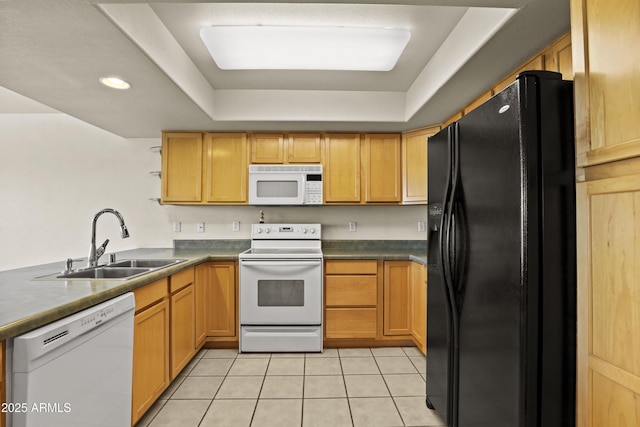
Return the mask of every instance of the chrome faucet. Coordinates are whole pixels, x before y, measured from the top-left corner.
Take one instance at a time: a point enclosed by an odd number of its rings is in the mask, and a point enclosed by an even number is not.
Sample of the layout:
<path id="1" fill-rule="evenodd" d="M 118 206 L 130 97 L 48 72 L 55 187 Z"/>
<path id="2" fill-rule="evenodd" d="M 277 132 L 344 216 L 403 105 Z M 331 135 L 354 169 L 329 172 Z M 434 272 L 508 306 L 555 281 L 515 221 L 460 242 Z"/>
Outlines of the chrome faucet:
<path id="1" fill-rule="evenodd" d="M 108 238 L 100 247 L 96 249 L 96 226 L 98 218 L 105 213 L 112 213 L 117 217 L 120 223 L 121 231 L 121 238 L 129 238 L 129 233 L 122 216 L 119 212 L 113 209 L 108 208 L 102 210 L 95 215 L 92 221 L 91 242 L 90 251 L 88 259 L 88 267 L 96 267 L 99 259 L 104 253 L 109 240 Z"/>

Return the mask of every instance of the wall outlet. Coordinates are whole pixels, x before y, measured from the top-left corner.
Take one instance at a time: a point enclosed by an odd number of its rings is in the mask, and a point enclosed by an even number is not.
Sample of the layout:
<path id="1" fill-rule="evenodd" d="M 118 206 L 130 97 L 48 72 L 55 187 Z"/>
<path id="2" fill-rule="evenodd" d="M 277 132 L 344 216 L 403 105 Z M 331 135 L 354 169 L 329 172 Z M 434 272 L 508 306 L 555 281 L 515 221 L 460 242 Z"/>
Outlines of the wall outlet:
<path id="1" fill-rule="evenodd" d="M 426 230 L 426 222 L 424 221 L 418 221 L 418 232 L 425 232 Z"/>
<path id="2" fill-rule="evenodd" d="M 204 231 L 204 226 L 205 226 L 204 222 L 198 222 L 197 225 L 196 231 L 199 233 L 203 233 Z"/>
<path id="3" fill-rule="evenodd" d="M 357 230 L 357 221 L 349 221 L 349 231 L 352 232 L 356 232 Z"/>
<path id="4" fill-rule="evenodd" d="M 240 229 L 240 221 L 235 220 L 235 221 L 232 222 L 232 231 L 234 232 L 238 232 Z"/>
<path id="5" fill-rule="evenodd" d="M 174 221 L 173 224 L 173 232 L 180 232 L 181 230 L 181 222 L 179 221 Z"/>

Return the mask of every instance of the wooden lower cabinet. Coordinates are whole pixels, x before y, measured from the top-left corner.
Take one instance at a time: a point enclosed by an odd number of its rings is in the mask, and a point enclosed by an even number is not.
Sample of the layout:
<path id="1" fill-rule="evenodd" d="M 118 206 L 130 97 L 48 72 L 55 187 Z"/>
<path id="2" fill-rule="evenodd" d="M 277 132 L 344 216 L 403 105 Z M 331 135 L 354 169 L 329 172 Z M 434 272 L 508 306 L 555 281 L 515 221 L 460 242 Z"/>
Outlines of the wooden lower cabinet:
<path id="1" fill-rule="evenodd" d="M 207 287 L 206 291 L 207 303 L 207 314 L 206 318 L 207 332 L 207 337 L 216 337 L 237 338 L 237 310 L 236 262 L 228 261 L 223 262 L 215 261 L 204 264 L 205 272 L 200 273 L 207 276 Z"/>
<path id="2" fill-rule="evenodd" d="M 326 260 L 325 265 L 325 316 L 324 329 L 325 339 L 337 344 L 357 345 L 364 342 L 368 345 L 406 345 L 412 341 L 424 354 L 426 350 L 426 266 L 410 261 L 352 260 Z"/>
<path id="3" fill-rule="evenodd" d="M 416 346 L 420 349 L 423 354 L 426 354 L 426 314 L 427 294 L 426 271 L 426 266 L 412 261 L 411 268 L 411 335 Z"/>
<path id="4" fill-rule="evenodd" d="M 411 326 L 412 322 L 411 311 L 411 261 L 384 261 L 384 296 L 383 303 L 384 311 L 383 332 L 385 336 L 411 335 Z"/>
<path id="5" fill-rule="evenodd" d="M 171 379 L 174 379 L 179 373 L 189 362 L 195 354 L 195 295 L 193 283 L 170 296 L 170 329 L 171 343 L 170 347 L 171 373 Z"/>
<path id="6" fill-rule="evenodd" d="M 378 307 L 378 264 L 376 260 L 328 260 L 325 264 L 325 339 L 359 339 L 363 338 L 376 339 L 378 334 Z"/>
<path id="7" fill-rule="evenodd" d="M 328 339 L 353 339 L 366 338 L 375 339 L 377 336 L 377 308 L 374 307 L 370 308 L 327 308 L 325 312 L 325 337 Z"/>
<path id="8" fill-rule="evenodd" d="M 196 349 L 201 348 L 205 341 L 207 334 L 207 269 L 206 264 L 201 264 L 195 267 L 194 291 L 195 297 L 195 324 L 194 328 L 195 336 L 195 343 Z"/>
<path id="9" fill-rule="evenodd" d="M 136 423 L 152 405 L 168 386 L 170 382 L 169 335 L 169 313 L 168 286 L 167 279 L 163 279 L 145 286 L 134 291 L 136 298 L 136 313 L 134 319 L 133 374 L 132 389 L 132 425 Z"/>

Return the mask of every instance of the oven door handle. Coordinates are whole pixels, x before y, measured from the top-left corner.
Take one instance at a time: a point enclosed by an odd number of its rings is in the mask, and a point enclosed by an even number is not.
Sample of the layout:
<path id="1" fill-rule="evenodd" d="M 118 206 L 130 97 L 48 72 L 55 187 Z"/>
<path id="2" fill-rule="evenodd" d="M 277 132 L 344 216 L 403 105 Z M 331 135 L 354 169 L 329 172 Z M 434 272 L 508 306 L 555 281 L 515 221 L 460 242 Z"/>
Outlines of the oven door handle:
<path id="1" fill-rule="evenodd" d="M 294 267 L 299 266 L 314 266 L 323 264 L 321 260 L 271 260 L 267 261 L 251 260 L 241 260 L 242 265 L 255 266 L 275 267 L 290 266 Z"/>

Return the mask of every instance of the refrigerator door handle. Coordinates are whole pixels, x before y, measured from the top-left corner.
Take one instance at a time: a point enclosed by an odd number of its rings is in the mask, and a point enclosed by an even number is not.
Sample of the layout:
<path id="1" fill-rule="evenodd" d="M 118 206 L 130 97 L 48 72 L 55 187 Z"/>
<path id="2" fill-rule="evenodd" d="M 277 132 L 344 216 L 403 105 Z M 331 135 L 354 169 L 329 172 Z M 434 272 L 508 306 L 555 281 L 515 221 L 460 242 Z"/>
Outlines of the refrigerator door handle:
<path id="1" fill-rule="evenodd" d="M 466 254 L 467 246 L 466 242 L 467 236 L 466 218 L 460 180 L 460 155 L 459 132 L 459 124 L 455 121 L 453 136 L 453 148 L 452 185 L 449 205 L 450 219 L 451 237 L 454 248 L 450 261 L 449 267 L 452 280 L 453 296 L 453 303 L 456 309 L 456 313 L 460 312 L 463 303 L 465 286 L 466 283 L 464 271 L 466 263 Z"/>

